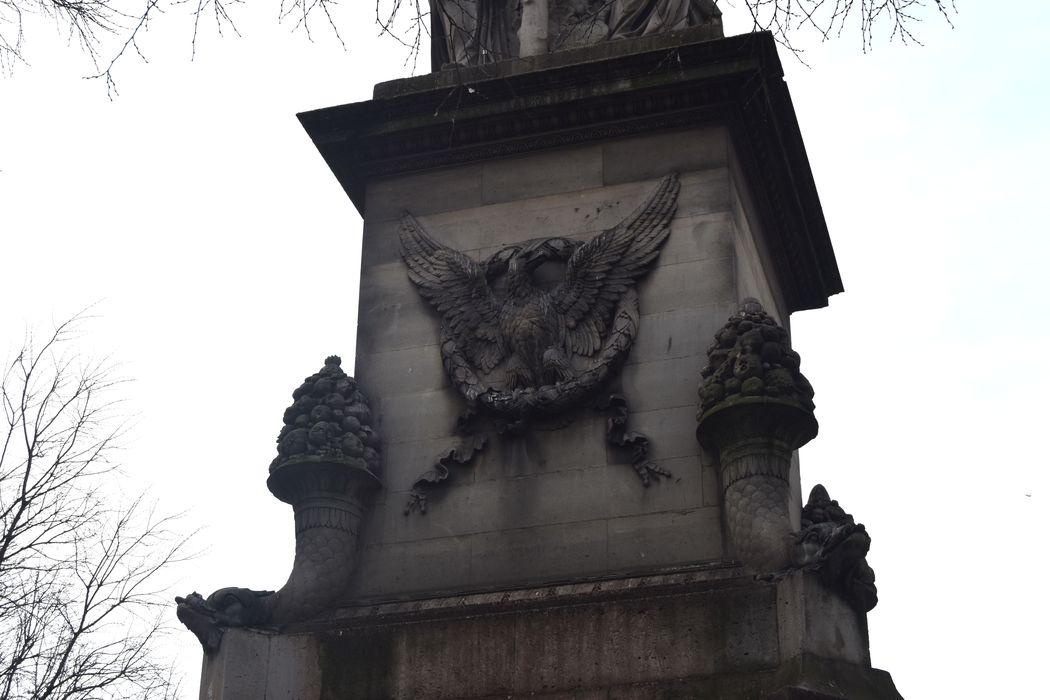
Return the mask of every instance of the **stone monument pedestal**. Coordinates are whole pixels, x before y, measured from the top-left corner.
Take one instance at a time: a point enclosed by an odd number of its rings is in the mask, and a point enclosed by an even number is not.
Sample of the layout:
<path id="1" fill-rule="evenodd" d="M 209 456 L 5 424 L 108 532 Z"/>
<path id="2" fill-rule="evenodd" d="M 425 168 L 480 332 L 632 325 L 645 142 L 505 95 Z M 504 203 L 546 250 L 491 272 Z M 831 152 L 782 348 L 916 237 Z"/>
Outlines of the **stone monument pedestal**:
<path id="1" fill-rule="evenodd" d="M 795 448 L 816 434 L 812 397 L 787 340 L 790 313 L 821 307 L 843 287 L 772 36 L 757 34 L 722 39 L 699 27 L 378 84 L 373 100 L 300 114 L 301 122 L 364 219 L 356 371 L 381 443 L 383 489 L 361 521 L 357 567 L 327 612 L 267 629 L 229 629 L 205 662 L 201 697 L 213 700 L 388 698 L 686 699 L 898 698 L 889 675 L 870 666 L 864 600 L 874 604 L 874 586 L 849 603 L 827 581 L 852 585 L 869 539 L 833 501 L 806 509 L 812 542 L 794 564 L 802 506 Z M 565 300 L 563 284 L 601 284 L 606 274 L 616 281 L 573 298 L 585 307 L 607 301 L 606 318 L 562 309 L 563 334 L 593 322 L 602 348 L 618 350 L 599 389 L 551 419 L 537 416 L 589 371 L 587 350 L 551 346 L 532 353 L 515 333 L 537 319 L 522 298 Z M 787 433 L 773 410 L 746 435 L 717 417 L 737 414 L 709 408 L 733 390 L 775 397 L 737 405 L 795 403 L 805 429 Z M 775 494 L 777 517 L 770 527 L 751 527 L 755 498 L 729 494 L 746 476 L 748 489 Z M 851 557 L 836 558 L 835 576 L 814 574 L 838 535 L 851 537 Z M 767 318 L 754 343 L 722 327 L 747 299 L 755 315 L 734 317 L 741 331 Z M 485 410 L 521 401 L 520 421 L 504 411 L 485 434 L 475 423 Z M 700 372 L 719 381 L 705 384 L 707 441 L 696 439 Z M 601 264 L 579 260 L 613 238 L 620 251 Z M 523 265 L 533 287 L 507 292 Z M 448 278 L 478 293 L 458 301 Z M 498 311 L 482 309 L 490 289 Z M 503 361 L 481 368 L 487 351 Z"/>
<path id="2" fill-rule="evenodd" d="M 654 698 L 738 698 L 886 700 L 899 697 L 888 674 L 869 667 L 865 620 L 806 573 L 796 572 L 777 582 L 755 582 L 733 566 L 714 566 L 688 571 L 343 608 L 326 620 L 288 627 L 279 634 L 240 630 L 227 632 L 221 650 L 207 662 L 201 697 L 383 700 L 387 698 L 441 699 L 526 697 L 547 700 L 638 700 Z"/>

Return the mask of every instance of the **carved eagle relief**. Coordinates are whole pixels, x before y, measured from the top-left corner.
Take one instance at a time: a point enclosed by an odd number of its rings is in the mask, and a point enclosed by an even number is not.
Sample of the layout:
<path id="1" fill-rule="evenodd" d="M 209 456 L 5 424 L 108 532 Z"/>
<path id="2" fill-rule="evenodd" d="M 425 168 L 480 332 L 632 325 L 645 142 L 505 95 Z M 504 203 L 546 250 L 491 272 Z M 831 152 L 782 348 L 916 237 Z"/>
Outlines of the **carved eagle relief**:
<path id="1" fill-rule="evenodd" d="M 496 423 L 496 432 L 522 431 L 534 420 L 548 418 L 585 405 L 625 363 L 640 321 L 635 284 L 649 271 L 668 237 L 680 187 L 677 175 L 668 175 L 629 217 L 585 242 L 563 237 L 538 238 L 511 245 L 480 261 L 435 240 L 411 214 L 404 214 L 399 232 L 402 256 L 416 290 L 441 314 L 441 356 L 447 375 L 471 406 L 460 422 L 461 433 L 478 434 L 474 419 L 479 414 Z M 610 440 L 626 447 L 637 447 L 634 466 L 647 484 L 650 474 L 666 473 L 645 461 L 645 437 L 625 432 L 626 406 L 621 397 L 610 397 L 603 405 L 620 405 L 619 431 L 610 425 Z M 421 481 L 440 481 L 447 477 L 448 461 L 465 462 L 480 446 L 476 440 L 468 455 L 450 454 L 438 461 L 438 476 L 421 476 Z M 564 263 L 564 275 L 552 285 L 538 281 L 536 271 L 551 260 Z"/>
<path id="2" fill-rule="evenodd" d="M 651 267 L 668 236 L 679 189 L 677 176 L 668 176 L 636 211 L 612 228 L 583 243 L 564 238 L 536 239 L 505 248 L 481 263 L 433 239 L 412 215 L 405 214 L 399 234 L 409 277 L 423 297 L 442 315 L 443 333 L 452 337 L 469 362 L 486 373 L 507 359 L 509 388 L 537 387 L 569 380 L 574 376 L 570 356 L 593 357 L 602 347 L 612 319 L 624 296 Z M 538 285 L 532 275 L 543 263 L 558 259 L 566 261 L 564 279 L 549 291 Z M 500 291 L 493 283 L 500 276 L 505 277 Z"/>

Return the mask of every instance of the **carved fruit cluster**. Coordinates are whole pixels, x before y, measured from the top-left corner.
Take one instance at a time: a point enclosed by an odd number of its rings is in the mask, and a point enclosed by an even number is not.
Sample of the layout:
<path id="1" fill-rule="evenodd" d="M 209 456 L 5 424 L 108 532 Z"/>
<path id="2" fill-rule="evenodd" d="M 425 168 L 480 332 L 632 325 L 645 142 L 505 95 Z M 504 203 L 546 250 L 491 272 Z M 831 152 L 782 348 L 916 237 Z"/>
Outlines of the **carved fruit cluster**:
<path id="1" fill-rule="evenodd" d="M 716 335 L 715 343 L 708 349 L 708 363 L 701 373 L 703 379 L 699 389 L 701 414 L 721 403 L 745 397 L 773 397 L 795 402 L 808 411 L 814 408 L 812 386 L 800 372 L 800 356 L 791 349 L 787 332 L 755 300 L 747 300 L 740 309 Z"/>
<path id="2" fill-rule="evenodd" d="M 308 378 L 292 393 L 294 403 L 285 410 L 284 425 L 278 437 L 278 456 L 270 465 L 270 472 L 289 461 L 311 457 L 323 457 L 378 472 L 380 442 L 377 434 L 370 426 L 372 416 L 365 397 L 352 377 L 347 376 L 340 366 L 341 360 L 337 355 L 326 358 L 324 369 Z"/>

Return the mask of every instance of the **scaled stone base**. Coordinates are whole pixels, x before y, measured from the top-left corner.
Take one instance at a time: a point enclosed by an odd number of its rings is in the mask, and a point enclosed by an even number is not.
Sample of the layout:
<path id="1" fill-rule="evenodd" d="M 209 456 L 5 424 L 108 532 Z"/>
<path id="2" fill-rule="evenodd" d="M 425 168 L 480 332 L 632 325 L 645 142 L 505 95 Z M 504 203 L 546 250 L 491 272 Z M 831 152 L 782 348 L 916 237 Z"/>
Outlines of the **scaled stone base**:
<path id="1" fill-rule="evenodd" d="M 753 581 L 734 566 L 716 566 L 684 572 L 375 605 L 340 610 L 331 620 L 285 629 L 281 634 L 229 630 L 219 651 L 206 659 L 200 697 L 215 700 L 372 700 L 410 698 L 414 700 L 540 698 L 551 700 L 637 700 L 690 698 L 775 700 L 812 699 L 878 700 L 900 698 L 888 674 L 869 666 L 865 620 L 808 574 L 795 573 L 776 583 Z"/>

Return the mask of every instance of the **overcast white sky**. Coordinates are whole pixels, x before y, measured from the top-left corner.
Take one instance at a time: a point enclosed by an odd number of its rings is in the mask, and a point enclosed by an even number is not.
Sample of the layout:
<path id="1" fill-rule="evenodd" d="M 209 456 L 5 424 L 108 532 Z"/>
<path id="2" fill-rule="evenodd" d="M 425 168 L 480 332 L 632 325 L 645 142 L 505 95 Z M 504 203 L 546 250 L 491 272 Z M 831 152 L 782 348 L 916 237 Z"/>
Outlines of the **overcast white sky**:
<path id="1" fill-rule="evenodd" d="M 1044 426 L 1050 392 L 1046 202 L 1050 139 L 1047 33 L 1050 4 L 1002 0 L 995 3 L 961 3 L 953 31 L 933 15 L 919 30 L 926 47 L 884 44 L 865 55 L 853 35 L 825 45 L 800 40 L 811 68 L 782 57 L 847 290 L 826 308 L 793 316 L 793 341 L 816 392 L 820 437 L 802 450 L 803 490 L 820 482 L 870 530 L 881 602 L 869 617 L 873 664 L 890 671 L 905 698 L 1038 697 L 1045 687 L 1048 481 Z M 360 219 L 294 117 L 295 112 L 368 99 L 374 82 L 408 75 L 404 51 L 370 25 L 371 2 L 342 11 L 347 52 L 320 31 L 314 44 L 270 20 L 277 11 L 246 13 L 240 38 L 207 40 L 189 61 L 189 23 L 172 14 L 154 26 L 145 44 L 149 64 L 130 59 L 118 72 L 120 98 L 111 102 L 99 82 L 83 80 L 82 58 L 52 35 L 33 38 L 29 65 L 0 81 L 0 352 L 6 354 L 28 325 L 44 327 L 100 300 L 83 349 L 113 354 L 130 378 L 129 405 L 139 419 L 123 458 L 135 488 L 151 487 L 165 509 L 189 509 L 185 524 L 208 551 L 180 572 L 180 593 L 234 585 L 276 589 L 290 570 L 293 547 L 291 512 L 265 489 L 266 470 L 290 391 L 331 353 L 353 357 Z M 176 638 L 190 698 L 195 696 L 199 661 L 197 641 L 187 632 Z M 724 2 L 728 34 L 749 28 L 739 11 Z"/>

